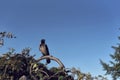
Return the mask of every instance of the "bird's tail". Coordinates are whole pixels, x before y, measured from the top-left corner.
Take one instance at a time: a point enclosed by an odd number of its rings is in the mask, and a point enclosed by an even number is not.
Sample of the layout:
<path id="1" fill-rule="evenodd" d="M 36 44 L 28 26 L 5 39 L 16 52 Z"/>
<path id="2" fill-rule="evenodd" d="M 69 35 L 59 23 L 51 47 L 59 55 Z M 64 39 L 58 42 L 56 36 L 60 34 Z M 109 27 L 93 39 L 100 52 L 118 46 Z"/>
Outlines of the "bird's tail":
<path id="1" fill-rule="evenodd" d="M 49 64 L 51 62 L 50 59 L 47 59 L 47 64 Z"/>

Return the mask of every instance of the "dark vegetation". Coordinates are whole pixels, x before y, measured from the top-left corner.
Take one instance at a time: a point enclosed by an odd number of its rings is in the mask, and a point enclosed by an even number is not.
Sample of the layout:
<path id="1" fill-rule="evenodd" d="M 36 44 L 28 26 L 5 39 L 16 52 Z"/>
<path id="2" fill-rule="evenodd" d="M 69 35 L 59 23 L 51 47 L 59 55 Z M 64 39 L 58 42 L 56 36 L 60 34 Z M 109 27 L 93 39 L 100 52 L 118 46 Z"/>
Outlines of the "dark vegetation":
<path id="1" fill-rule="evenodd" d="M 102 63 L 103 68 L 106 72 L 107 75 L 111 75 L 113 79 L 114 80 L 120 79 L 120 44 L 117 45 L 119 46 L 113 46 L 111 47 L 115 50 L 114 54 L 110 54 L 110 56 L 112 59 L 113 60 L 109 61 L 111 63 L 105 63 L 105 62 L 101 60 L 101 65 Z M 119 40 L 120 38 L 120 37 L 118 38 Z"/>
<path id="2" fill-rule="evenodd" d="M 2 54 L 4 55 L 0 57 L 0 80 L 20 80 L 18 79 L 22 76 L 24 76 L 28 79 L 26 80 L 41 80 L 39 79 L 46 80 L 69 80 L 71 78 L 70 80 L 71 80 L 73 80 L 72 77 L 73 76 L 68 75 L 66 71 L 62 68 L 63 69 L 54 67 L 50 68 L 52 69 L 47 69 L 47 67 L 43 64 L 37 61 L 34 57 L 35 56 L 30 56 L 29 53 L 30 49 L 26 48 L 27 49 L 23 49 L 23 51 L 19 54 L 20 53 L 15 53 L 11 51 L 5 54 Z"/>
<path id="3" fill-rule="evenodd" d="M 22 52 L 16 53 L 15 50 L 16 49 L 10 48 L 10 50 L 4 54 L 3 53 L 0 57 L 0 80 L 75 80 L 74 77 L 76 74 L 77 78 L 75 79 L 80 80 L 106 80 L 108 79 L 103 76 L 99 75 L 95 77 L 94 77 L 89 73 L 82 73 L 79 69 L 73 68 L 65 68 L 64 64 L 57 58 L 52 56 L 45 56 L 38 58 L 40 59 L 36 59 L 33 57 L 35 57 L 34 55 L 30 55 L 30 48 L 26 48 L 21 51 Z M 10 38 L 8 39 L 15 38 L 17 37 L 12 34 L 13 33 L 7 32 L 9 33 L 5 32 L 0 32 L 0 44 L 1 48 L 4 44 L 5 37 L 6 38 Z M 54 66 L 49 69 L 48 70 L 47 65 L 44 65 L 46 64 L 40 62 L 41 60 L 46 59 L 48 58 L 55 61 L 59 64 L 59 67 L 54 67 Z M 105 64 L 104 62 L 103 64 Z"/>

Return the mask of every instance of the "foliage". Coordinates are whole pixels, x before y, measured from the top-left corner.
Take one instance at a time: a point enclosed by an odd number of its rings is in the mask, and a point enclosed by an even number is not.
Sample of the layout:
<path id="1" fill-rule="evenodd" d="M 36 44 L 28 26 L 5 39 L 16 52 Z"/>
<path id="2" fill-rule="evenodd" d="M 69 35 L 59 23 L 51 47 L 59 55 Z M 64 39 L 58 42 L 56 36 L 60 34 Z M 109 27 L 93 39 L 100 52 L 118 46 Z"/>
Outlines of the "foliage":
<path id="1" fill-rule="evenodd" d="M 109 80 L 107 78 L 101 75 L 95 76 L 93 76 L 89 73 L 84 73 L 80 71 L 80 70 L 73 67 L 74 68 L 70 69 L 70 74 L 71 72 L 73 77 L 74 76 L 76 75 L 77 76 L 77 80 Z"/>
<path id="2" fill-rule="evenodd" d="M 14 34 L 10 32 L 7 32 L 3 31 L 5 32 L 0 32 L 0 46 L 3 46 L 4 44 L 4 38 L 16 38 L 16 36 L 14 36 Z"/>
<path id="3" fill-rule="evenodd" d="M 35 64 L 35 58 L 34 60 L 33 56 L 29 56 L 27 52 L 27 54 L 24 53 L 24 51 L 28 51 L 30 49 L 26 49 L 22 51 L 21 54 L 17 53 L 15 53 L 12 51 L 7 52 L 7 53 L 2 55 L 0 58 L 0 79 L 4 80 L 5 79 L 6 80 L 6 78 L 10 80 L 12 77 L 13 79 L 11 80 L 18 80 L 18 78 L 19 78 L 23 75 L 29 75 L 29 70 L 30 66 L 29 65 L 34 62 Z"/>
<path id="4" fill-rule="evenodd" d="M 27 80 L 68 80 L 69 76 L 71 79 L 73 77 L 70 77 L 70 75 L 68 75 L 64 69 L 60 69 L 56 67 L 53 67 L 50 69 L 47 68 L 46 65 L 43 64 L 37 61 L 34 57 L 35 56 L 30 56 L 29 51 L 30 53 L 30 49 L 28 48 L 24 49 L 23 50 L 21 53 L 15 53 L 14 51 L 10 51 L 5 54 L 3 54 L 0 58 L 0 80 L 19 80 L 20 77 L 24 75 L 27 77 Z M 13 48 L 12 50 L 14 50 Z"/>
<path id="5" fill-rule="evenodd" d="M 65 69 L 67 68 L 61 69 L 62 68 L 53 67 L 49 69 L 42 63 L 38 62 L 39 61 L 35 59 L 34 56 L 30 56 L 30 48 L 25 48 L 27 49 L 23 49 L 21 53 L 15 53 L 13 48 L 12 50 L 11 50 L 5 54 L 3 54 L 0 58 L 0 80 L 22 80 L 20 79 L 23 75 L 24 76 L 28 79 L 26 80 L 74 80 L 74 75 L 77 75 L 77 79 L 79 80 L 107 80 L 106 78 L 102 77 L 103 76 L 94 77 L 90 75 L 92 74 L 88 73 L 83 73 L 78 69 L 74 68 L 70 69 Z M 101 77 L 101 79 L 99 78 Z M 70 73 L 72 74 L 69 74 Z"/>
<path id="6" fill-rule="evenodd" d="M 108 74 L 112 75 L 113 79 L 116 80 L 119 78 L 120 78 L 120 45 L 116 46 L 118 47 L 113 46 L 111 47 L 115 50 L 114 54 L 110 54 L 110 56 L 112 59 L 113 60 L 109 61 L 110 63 L 109 64 L 104 62 L 101 60 L 100 61 L 103 67 L 103 68 L 106 72 L 106 74 L 110 75 Z"/>
<path id="7" fill-rule="evenodd" d="M 3 56 L 0 56 L 0 80 L 74 80 L 74 76 L 76 75 L 77 76 L 77 80 L 106 80 L 108 79 L 100 75 L 96 77 L 94 77 L 89 73 L 83 73 L 78 69 L 74 68 L 74 67 L 70 69 L 65 68 L 65 67 L 61 61 L 59 59 L 52 56 L 44 56 L 39 58 L 41 59 L 35 59 L 33 54 L 33 56 L 30 55 L 30 50 L 31 50 L 30 48 L 26 48 L 21 51 L 20 53 L 16 53 L 15 50 L 16 49 L 11 48 L 10 49 L 7 53 L 1 55 Z M 47 59 L 48 58 L 52 60 L 54 60 L 61 66 L 59 67 L 51 67 L 53 68 L 48 69 L 46 65 L 42 63 L 40 63 L 40 60 L 45 59 Z M 7 38 L 17 38 L 12 34 L 14 33 L 8 32 L 0 32 L 0 46 L 3 46 L 4 44 L 4 39 Z"/>

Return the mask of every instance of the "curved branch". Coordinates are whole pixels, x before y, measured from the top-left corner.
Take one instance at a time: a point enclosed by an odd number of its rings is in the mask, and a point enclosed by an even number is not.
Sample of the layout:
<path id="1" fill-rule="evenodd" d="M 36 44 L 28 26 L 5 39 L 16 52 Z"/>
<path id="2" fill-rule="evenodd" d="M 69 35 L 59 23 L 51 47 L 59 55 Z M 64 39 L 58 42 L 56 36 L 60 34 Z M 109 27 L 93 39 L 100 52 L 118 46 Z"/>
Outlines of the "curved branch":
<path id="1" fill-rule="evenodd" d="M 31 64 L 30 69 L 30 73 L 31 77 L 35 80 L 37 80 L 35 76 L 33 75 L 32 74 L 32 70 L 33 64 Z M 48 78 L 50 76 L 44 71 L 39 69 L 38 71 L 45 74 Z"/>
<path id="2" fill-rule="evenodd" d="M 60 66 L 60 69 L 64 69 L 65 67 L 61 61 L 57 58 L 52 56 L 41 56 L 43 57 L 39 57 L 41 58 L 37 60 L 38 62 L 44 59 L 48 59 L 56 61 Z"/>
<path id="3" fill-rule="evenodd" d="M 59 71 L 51 76 L 50 75 L 49 79 L 58 75 L 58 74 L 62 72 L 66 73 L 62 70 L 60 71 Z"/>
<path id="4" fill-rule="evenodd" d="M 50 76 L 47 74 L 48 73 L 42 70 L 37 70 L 43 73 L 48 77 Z"/>

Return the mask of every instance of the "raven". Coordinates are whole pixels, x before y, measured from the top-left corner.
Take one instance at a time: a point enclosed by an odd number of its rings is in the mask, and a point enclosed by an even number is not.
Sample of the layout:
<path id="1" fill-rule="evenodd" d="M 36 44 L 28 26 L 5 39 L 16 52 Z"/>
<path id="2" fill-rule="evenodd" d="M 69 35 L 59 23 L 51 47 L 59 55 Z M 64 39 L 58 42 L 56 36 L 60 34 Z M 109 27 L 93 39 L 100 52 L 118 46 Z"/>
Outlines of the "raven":
<path id="1" fill-rule="evenodd" d="M 45 44 L 45 39 L 43 39 L 42 38 L 41 43 L 39 47 L 39 49 L 43 55 L 44 56 L 50 55 L 49 54 L 49 50 L 46 43 Z M 50 59 L 46 59 L 46 65 L 50 63 Z"/>

